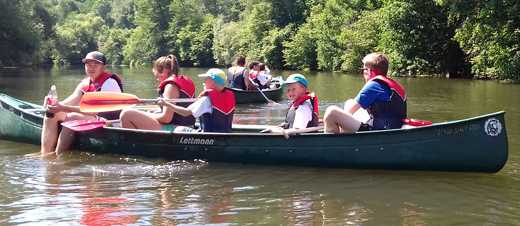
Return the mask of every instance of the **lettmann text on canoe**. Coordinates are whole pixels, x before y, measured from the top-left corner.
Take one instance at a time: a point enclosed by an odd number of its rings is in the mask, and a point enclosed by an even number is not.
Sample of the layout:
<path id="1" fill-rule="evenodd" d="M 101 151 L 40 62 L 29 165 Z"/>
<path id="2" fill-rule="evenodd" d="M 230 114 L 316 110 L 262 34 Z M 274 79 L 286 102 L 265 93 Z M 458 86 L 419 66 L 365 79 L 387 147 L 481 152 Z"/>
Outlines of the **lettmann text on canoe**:
<path id="1" fill-rule="evenodd" d="M 214 145 L 214 139 L 209 139 L 197 138 L 191 137 L 185 138 L 187 137 L 181 137 L 179 141 L 180 144 L 184 144 L 199 145 Z"/>

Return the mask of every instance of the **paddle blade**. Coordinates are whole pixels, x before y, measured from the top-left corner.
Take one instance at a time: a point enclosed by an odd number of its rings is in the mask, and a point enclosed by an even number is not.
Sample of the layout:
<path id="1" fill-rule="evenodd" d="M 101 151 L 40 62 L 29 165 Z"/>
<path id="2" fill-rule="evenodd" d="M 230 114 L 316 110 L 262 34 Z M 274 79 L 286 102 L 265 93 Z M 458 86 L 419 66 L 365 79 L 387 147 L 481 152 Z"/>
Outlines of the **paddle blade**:
<path id="1" fill-rule="evenodd" d="M 83 95 L 80 102 L 80 110 L 83 112 L 91 112 L 95 113 L 99 112 L 103 112 L 120 110 L 124 108 L 132 106 L 141 102 L 139 98 L 133 94 L 114 92 L 88 92 Z"/>
<path id="2" fill-rule="evenodd" d="M 107 122 L 102 120 L 75 120 L 73 121 L 68 121 L 61 123 L 61 125 L 74 131 L 77 132 L 87 131 L 103 127 L 105 126 Z"/>

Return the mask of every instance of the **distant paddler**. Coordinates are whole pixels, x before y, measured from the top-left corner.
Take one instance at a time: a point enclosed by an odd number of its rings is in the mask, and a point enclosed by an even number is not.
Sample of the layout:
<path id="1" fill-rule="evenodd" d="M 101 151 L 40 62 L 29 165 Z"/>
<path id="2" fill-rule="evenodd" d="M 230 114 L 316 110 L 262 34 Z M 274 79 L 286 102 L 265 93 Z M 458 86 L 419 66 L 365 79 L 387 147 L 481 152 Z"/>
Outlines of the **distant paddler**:
<path id="1" fill-rule="evenodd" d="M 234 88 L 244 90 L 246 90 L 248 82 L 250 81 L 248 79 L 249 73 L 246 67 L 245 68 L 246 60 L 244 56 L 238 56 L 235 61 L 235 65 L 227 69 L 227 77 L 228 85 L 230 88 Z"/>
<path id="2" fill-rule="evenodd" d="M 48 155 L 54 152 L 57 154 L 68 149 L 72 143 L 74 134 L 72 131 L 66 128 L 62 128 L 60 133 L 59 127 L 60 123 L 65 121 L 90 119 L 94 120 L 100 117 L 107 119 L 114 119 L 119 116 L 119 112 L 110 112 L 94 114 L 81 113 L 79 109 L 79 105 L 81 98 L 84 93 L 102 91 L 122 92 L 123 88 L 121 78 L 117 75 L 107 71 L 105 66 L 107 62 L 105 56 L 100 52 L 94 51 L 87 54 L 83 60 L 86 76 L 77 86 L 71 95 L 62 101 L 50 103 L 47 107 L 47 113 L 44 118 L 41 137 L 41 155 Z"/>

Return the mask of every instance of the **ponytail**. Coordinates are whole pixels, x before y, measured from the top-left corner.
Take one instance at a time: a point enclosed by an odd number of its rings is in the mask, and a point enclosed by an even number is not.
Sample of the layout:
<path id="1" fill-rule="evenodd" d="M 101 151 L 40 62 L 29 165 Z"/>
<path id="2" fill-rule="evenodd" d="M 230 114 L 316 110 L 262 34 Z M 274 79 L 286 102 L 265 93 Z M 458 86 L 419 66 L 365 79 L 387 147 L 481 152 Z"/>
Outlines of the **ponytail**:
<path id="1" fill-rule="evenodd" d="M 179 65 L 177 59 L 174 55 L 171 54 L 167 56 L 163 56 L 157 59 L 154 63 L 153 68 L 159 72 L 160 73 L 162 73 L 165 68 L 169 69 L 171 74 L 176 75 L 179 73 Z"/>

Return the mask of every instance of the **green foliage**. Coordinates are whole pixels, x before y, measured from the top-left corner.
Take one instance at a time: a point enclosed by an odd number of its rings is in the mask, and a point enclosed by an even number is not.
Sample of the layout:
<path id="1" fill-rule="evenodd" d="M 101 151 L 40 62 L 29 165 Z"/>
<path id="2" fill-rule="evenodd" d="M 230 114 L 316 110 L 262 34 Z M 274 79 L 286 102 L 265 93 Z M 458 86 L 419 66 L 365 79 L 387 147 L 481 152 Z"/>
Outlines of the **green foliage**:
<path id="1" fill-rule="evenodd" d="M 341 61 L 342 59 L 341 69 L 345 71 L 358 72 L 362 65 L 361 60 L 365 55 L 378 50 L 377 44 L 378 45 L 382 30 L 383 19 L 378 10 L 362 12 L 359 20 L 344 29 L 339 39 L 340 42 L 344 49 Z"/>
<path id="2" fill-rule="evenodd" d="M 467 11 L 478 12 L 468 16 L 462 22 L 462 26 L 457 31 L 455 38 L 460 44 L 466 53 L 472 65 L 472 72 L 479 77 L 495 77 L 503 79 L 507 79 L 520 80 L 520 16 L 518 13 L 520 10 L 520 2 L 513 0 L 505 0 L 501 1 L 484 1 L 479 4 L 465 5 L 454 3 L 449 5 L 454 11 L 454 15 L 460 15 Z"/>
<path id="3" fill-rule="evenodd" d="M 452 76 L 473 76 L 520 80 L 520 3 L 516 0 L 458 1 L 438 0 L 202 0 L 24 0 L 14 1 L 0 0 L 0 65 L 21 65 L 53 62 L 57 64 L 79 63 L 84 54 L 95 49 L 105 52 L 110 63 L 136 65 L 149 64 L 158 57 L 172 53 L 177 55 L 182 65 L 209 66 L 230 64 L 237 55 L 244 55 L 249 60 L 260 60 L 275 68 L 357 71 L 361 64 L 361 59 L 370 52 L 383 52 L 390 56 L 393 73 L 403 75 L 428 74 L 448 74 Z"/>
<path id="4" fill-rule="evenodd" d="M 441 67 L 445 56 L 448 41 L 450 40 L 448 29 L 447 18 L 436 3 L 432 1 L 400 0 L 396 0 L 387 2 L 380 12 L 383 17 L 383 28 L 378 46 L 381 50 L 389 55 L 392 61 L 393 69 L 394 73 L 403 74 L 427 74 L 438 73 L 442 71 Z"/>
<path id="5" fill-rule="evenodd" d="M 100 37 L 98 41 L 99 45 L 99 50 L 104 53 L 107 58 L 111 64 L 120 65 L 118 64 L 129 63 L 124 61 L 124 46 L 126 46 L 128 39 L 130 35 L 130 31 L 126 29 L 116 28 L 114 29 L 106 29 Z"/>
<path id="6" fill-rule="evenodd" d="M 89 52 L 98 49 L 98 43 L 97 41 L 104 27 L 104 21 L 99 17 L 90 13 L 88 14 L 70 14 L 63 24 L 56 26 L 56 38 L 54 44 L 53 43 L 54 50 L 52 54 L 53 63 L 60 65 L 81 62 L 81 59 Z"/>
<path id="7" fill-rule="evenodd" d="M 316 38 L 314 36 L 310 24 L 304 24 L 295 34 L 290 41 L 285 41 L 283 44 L 285 48 L 283 51 L 284 57 L 285 55 L 286 64 L 289 68 L 302 70 L 303 69 L 310 69 L 312 70 L 317 68 Z"/>
<path id="8" fill-rule="evenodd" d="M 220 19 L 216 19 L 214 30 L 214 37 L 212 49 L 214 54 L 214 58 L 216 63 L 222 65 L 230 65 L 237 55 L 245 55 L 241 50 L 241 41 L 240 37 L 241 29 L 241 24 L 237 22 L 233 22 L 225 23 L 223 19 L 219 18 Z"/>
<path id="9" fill-rule="evenodd" d="M 189 24 L 181 28 L 177 34 L 176 47 L 178 50 L 178 54 L 181 60 L 186 63 L 188 62 L 195 66 L 209 66 L 214 64 L 213 57 L 212 49 L 213 43 L 213 25 L 214 17 L 208 16 L 204 17 L 206 21 L 195 25 Z"/>
<path id="10" fill-rule="evenodd" d="M 287 65 L 291 67 L 327 70 L 339 70 L 342 63 L 342 58 L 345 47 L 341 41 L 342 31 L 346 26 L 354 21 L 355 17 L 355 11 L 345 1 L 331 0 L 327 0 L 323 6 L 320 5 L 315 7 L 311 10 L 311 14 L 306 23 L 296 34 L 291 42 L 286 42 L 285 45 L 287 49 L 285 53 L 287 57 Z"/>
<path id="11" fill-rule="evenodd" d="M 34 5 L 32 1 L 18 1 L 0 0 L 0 65 L 7 65 L 20 64 L 24 65 L 29 64 L 32 62 L 33 53 L 37 50 L 44 29 L 43 24 L 37 22 L 33 23 L 27 19 L 35 17 Z"/>
<path id="12" fill-rule="evenodd" d="M 122 52 L 126 62 L 133 66 L 147 64 L 151 63 L 156 58 L 159 56 L 168 54 L 167 48 L 160 48 L 162 43 L 166 43 L 167 39 L 163 31 L 167 30 L 168 26 L 168 20 L 170 16 L 169 8 L 170 2 L 166 0 L 135 0 L 136 8 L 136 14 L 135 23 L 137 26 L 132 32 Z"/>

